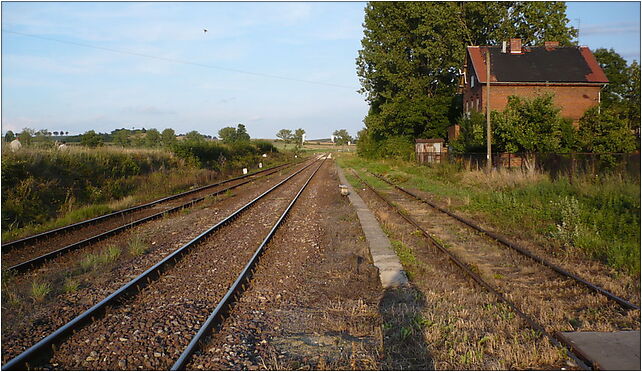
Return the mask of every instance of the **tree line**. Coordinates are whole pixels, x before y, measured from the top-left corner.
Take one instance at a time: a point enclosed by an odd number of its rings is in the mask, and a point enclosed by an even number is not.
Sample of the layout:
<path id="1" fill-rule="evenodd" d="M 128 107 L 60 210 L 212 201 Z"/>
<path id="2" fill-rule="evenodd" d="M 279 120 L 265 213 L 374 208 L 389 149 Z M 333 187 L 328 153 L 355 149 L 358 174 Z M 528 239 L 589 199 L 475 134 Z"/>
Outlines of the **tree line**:
<path id="1" fill-rule="evenodd" d="M 108 133 L 99 133 L 94 130 L 88 130 L 82 134 L 69 136 L 69 131 L 51 132 L 46 129 L 36 130 L 29 128 L 25 128 L 17 134 L 10 130 L 5 133 L 5 141 L 9 142 L 18 139 L 23 146 L 51 147 L 57 142 L 79 143 L 84 146 L 91 147 L 97 147 L 102 146 L 106 143 L 112 143 L 121 147 L 155 148 L 169 148 L 176 144 L 179 138 L 189 142 L 198 142 L 218 140 L 226 144 L 250 141 L 250 136 L 243 124 L 239 124 L 235 127 L 226 127 L 218 130 L 218 138 L 208 135 L 202 134 L 195 130 L 186 133 L 177 135 L 173 128 L 166 128 L 162 132 L 155 128 L 128 129 L 124 128 L 116 129 Z"/>

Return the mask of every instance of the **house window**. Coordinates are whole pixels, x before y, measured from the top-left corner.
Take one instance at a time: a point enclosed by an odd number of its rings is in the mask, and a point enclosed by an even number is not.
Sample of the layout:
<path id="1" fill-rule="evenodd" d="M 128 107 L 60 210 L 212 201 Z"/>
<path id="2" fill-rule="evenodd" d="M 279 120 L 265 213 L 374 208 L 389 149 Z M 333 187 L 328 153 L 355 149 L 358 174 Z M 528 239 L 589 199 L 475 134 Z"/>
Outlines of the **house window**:
<path id="1" fill-rule="evenodd" d="M 473 75 L 470 80 L 471 80 L 471 88 L 475 87 L 474 86 L 475 80 L 475 76 Z"/>
<path id="2" fill-rule="evenodd" d="M 480 111 L 479 99 L 476 99 L 475 101 L 476 111 Z"/>

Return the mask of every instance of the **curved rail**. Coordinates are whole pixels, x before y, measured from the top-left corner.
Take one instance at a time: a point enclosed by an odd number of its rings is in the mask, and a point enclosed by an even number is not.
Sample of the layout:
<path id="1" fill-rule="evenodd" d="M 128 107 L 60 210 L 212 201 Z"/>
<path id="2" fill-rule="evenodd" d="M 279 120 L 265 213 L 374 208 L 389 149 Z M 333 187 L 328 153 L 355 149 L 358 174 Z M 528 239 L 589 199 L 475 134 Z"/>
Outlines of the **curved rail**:
<path id="1" fill-rule="evenodd" d="M 536 255 L 519 245 L 496 233 L 487 230 L 467 219 L 453 213 L 446 209 L 440 207 L 434 203 L 388 180 L 383 176 L 368 172 L 373 176 L 381 180 L 412 197 L 452 217 L 466 225 L 476 230 L 485 234 L 491 238 L 508 247 L 513 249 L 523 255 L 549 268 L 561 275 L 572 279 L 584 285 L 590 289 L 600 294 L 617 303 L 624 308 L 630 310 L 639 310 L 640 307 L 568 271 L 550 262 L 543 258 Z"/>
<path id="2" fill-rule="evenodd" d="M 201 327 L 197 333 L 192 339 L 187 347 L 172 367 L 171 370 L 180 370 L 184 368 L 192 354 L 197 350 L 202 341 L 212 328 L 220 324 L 234 301 L 233 299 L 237 296 L 245 289 L 244 284 L 251 278 L 254 268 L 263 252 L 265 247 L 272 238 L 277 230 L 283 222 L 291 209 L 311 180 L 324 163 L 326 159 L 324 158 L 320 165 L 315 169 L 279 218 L 242 271 L 223 298 Z"/>
<path id="3" fill-rule="evenodd" d="M 218 186 L 234 181 L 253 176 L 293 164 L 291 163 L 286 163 L 272 167 L 245 175 L 240 176 L 221 181 L 213 184 L 203 186 L 177 194 L 166 197 L 140 205 L 120 210 L 96 217 L 43 232 L 26 237 L 17 240 L 2 244 L 0 249 L 4 253 L 23 245 L 35 242 L 40 239 L 47 238 L 54 235 L 67 232 L 97 223 L 103 221 L 112 217 L 125 215 L 136 211 L 148 208 L 161 203 L 179 198 L 188 195 L 199 192 L 206 189 Z"/>
<path id="4" fill-rule="evenodd" d="M 390 207 L 396 211 L 399 215 L 416 228 L 436 247 L 448 256 L 450 260 L 458 266 L 467 275 L 481 286 L 496 296 L 502 302 L 506 304 L 527 323 L 529 327 L 547 337 L 552 344 L 557 347 L 565 347 L 568 356 L 574 360 L 583 370 L 588 370 L 591 362 L 583 360 L 569 350 L 572 346 L 564 339 L 557 334 L 551 334 L 546 331 L 544 327 L 518 308 L 517 305 L 507 298 L 494 287 L 471 270 L 469 266 L 456 255 L 450 251 L 434 238 L 414 219 L 410 217 L 408 213 L 391 202 L 362 178 L 353 170 L 352 172 L 356 178 Z"/>
<path id="5" fill-rule="evenodd" d="M 255 203 L 315 163 L 315 160 L 295 172 L 232 213 L 224 219 L 213 226 L 170 254 L 138 276 L 72 320 L 44 338 L 2 366 L 2 370 L 15 370 L 24 369 L 34 362 L 36 364 L 52 351 L 55 345 L 71 333 L 104 314 L 108 307 L 126 296 L 130 296 L 139 292 L 152 281 L 157 279 L 165 270 L 176 263 L 193 248 L 213 233 L 232 221 Z"/>
<path id="6" fill-rule="evenodd" d="M 180 205 L 122 225 L 115 228 L 71 244 L 34 258 L 28 260 L 10 267 L 8 270 L 18 273 L 26 272 L 39 266 L 48 261 L 82 247 L 99 241 L 123 231 L 152 220 L 160 218 L 166 215 L 192 206 L 204 200 L 209 197 L 216 196 L 243 185 L 256 180 L 256 178 L 252 178 L 237 184 L 189 201 Z M 268 169 L 272 172 L 261 175 L 259 178 L 272 174 L 278 171 L 279 166 Z M 201 187 L 199 191 L 215 186 L 211 186 Z M 220 182 L 219 184 L 230 182 L 231 180 Z M 257 172 L 251 175 L 257 175 L 262 172 Z"/>

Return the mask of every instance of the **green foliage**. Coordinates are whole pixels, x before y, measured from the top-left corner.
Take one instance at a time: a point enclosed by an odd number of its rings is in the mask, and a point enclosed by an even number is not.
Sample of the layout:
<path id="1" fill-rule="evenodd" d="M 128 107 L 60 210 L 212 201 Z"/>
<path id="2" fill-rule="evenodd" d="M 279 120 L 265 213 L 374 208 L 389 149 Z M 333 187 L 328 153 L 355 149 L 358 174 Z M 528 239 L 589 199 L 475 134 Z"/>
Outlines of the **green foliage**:
<path id="1" fill-rule="evenodd" d="M 176 141 L 176 135 L 174 130 L 170 128 L 167 128 L 162 131 L 161 136 L 161 141 L 163 146 L 168 148 L 172 146 Z"/>
<path id="2" fill-rule="evenodd" d="M 301 128 L 299 128 L 294 131 L 293 140 L 295 143 L 301 145 L 303 141 L 304 133 L 305 135 L 305 130 Z"/>
<path id="3" fill-rule="evenodd" d="M 18 134 L 18 138 L 21 143 L 23 146 L 27 146 L 31 144 L 31 141 L 35 132 L 34 131 L 33 129 L 27 128 L 23 128 L 22 132 Z"/>
<path id="4" fill-rule="evenodd" d="M 16 137 L 14 133 L 10 130 L 9 129 L 5 135 L 5 142 L 12 142 Z"/>
<path id="5" fill-rule="evenodd" d="M 516 235 L 521 239 L 527 238 L 555 249 L 572 246 L 593 257 L 606 263 L 614 268 L 638 277 L 640 270 L 640 182 L 616 176 L 594 177 L 575 177 L 572 184 L 565 178 L 554 180 L 542 177 L 525 183 L 490 187 L 485 177 L 502 176 L 497 174 L 485 176 L 480 172 L 473 177 L 460 169 L 445 167 L 418 167 L 415 163 L 396 160 L 367 160 L 361 157 L 342 157 L 337 160 L 343 168 L 364 169 L 391 177 L 405 180 L 403 185 L 433 194 L 437 200 L 449 198 L 459 200 L 449 208 L 463 211 L 490 226 Z"/>
<path id="6" fill-rule="evenodd" d="M 410 160 L 414 159 L 414 141 L 408 136 L 393 136 L 380 140 L 375 140 L 368 129 L 364 129 L 359 132 L 359 138 L 357 142 L 357 154 L 360 156 L 371 159 L 378 158 L 386 158 L 406 160 Z"/>
<path id="7" fill-rule="evenodd" d="M 157 129 L 153 128 L 148 130 L 147 131 L 144 139 L 146 147 L 150 147 L 151 148 L 156 147 L 160 147 L 162 143 L 161 142 L 161 135 L 160 133 Z"/>
<path id="8" fill-rule="evenodd" d="M 205 140 L 204 136 L 202 135 L 198 132 L 194 130 L 189 132 L 185 135 L 185 141 L 190 142 L 198 143 L 199 142 L 204 142 Z"/>
<path id="9" fill-rule="evenodd" d="M 630 152 L 636 149 L 636 139 L 629 129 L 626 120 L 619 117 L 611 110 L 595 107 L 588 110 L 580 120 L 579 139 L 580 146 L 583 151 L 600 153 L 609 152 L 620 152 L 625 153 Z"/>
<path id="10" fill-rule="evenodd" d="M 81 144 L 88 147 L 93 148 L 103 145 L 103 141 L 101 137 L 93 130 L 91 130 L 84 133 L 81 138 Z"/>
<path id="11" fill-rule="evenodd" d="M 293 135 L 292 130 L 288 129 L 282 129 L 277 132 L 276 137 L 280 139 L 286 143 L 288 143 L 293 140 Z"/>
<path id="12" fill-rule="evenodd" d="M 174 158 L 168 153 L 145 151 L 130 152 L 117 151 L 106 149 L 96 150 L 70 149 L 63 152 L 55 150 L 35 150 L 15 152 L 3 152 L 2 157 L 2 184 L 3 188 L 2 209 L 2 221 L 3 231 L 19 228 L 29 224 L 38 224 L 43 223 L 60 213 L 65 213 L 83 204 L 104 202 L 116 198 L 121 198 L 129 194 L 134 189 L 133 176 L 152 173 L 161 169 L 171 169 L 184 166 L 184 162 Z"/>
<path id="13" fill-rule="evenodd" d="M 492 112 L 493 140 L 496 151 L 533 153 L 534 152 L 566 152 L 570 151 L 569 144 L 574 138 L 571 121 L 560 116 L 560 109 L 553 104 L 553 96 L 547 94 L 531 99 L 510 96 L 504 112 Z M 571 138 L 563 136 L 563 133 L 571 136 Z"/>
<path id="14" fill-rule="evenodd" d="M 221 129 L 218 133 L 219 137 L 223 143 L 227 144 L 231 144 L 241 142 L 248 142 L 250 139 L 250 135 L 247 133 L 246 128 L 243 124 L 238 124 L 237 128 L 231 127 L 226 127 Z"/>
<path id="15" fill-rule="evenodd" d="M 534 45 L 547 40 L 558 40 L 563 45 L 570 45 L 578 30 L 567 26 L 566 5 L 562 2 L 371 2 L 365 7 L 364 36 L 357 60 L 357 72 L 370 109 L 364 121 L 372 140 L 378 142 L 390 136 L 405 136 L 431 138 L 445 138 L 447 127 L 461 115 L 460 97 L 456 96 L 458 84 L 458 71 L 465 56 L 465 46 L 471 45 L 497 44 L 511 37 L 521 37 L 525 45 Z"/>
<path id="16" fill-rule="evenodd" d="M 51 291 L 52 287 L 50 283 L 48 282 L 44 282 L 40 283 L 33 281 L 31 287 L 31 297 L 37 302 L 42 302 Z"/>
<path id="17" fill-rule="evenodd" d="M 268 154 L 266 153 L 278 152 L 277 148 L 276 148 L 271 142 L 263 140 L 256 140 L 251 143 L 258 149 L 260 153 Z"/>
<path id="18" fill-rule="evenodd" d="M 335 144 L 340 145 L 345 145 L 349 143 L 347 142 L 353 142 L 353 138 L 351 137 L 346 129 L 339 129 L 341 130 L 336 130 L 332 133 L 335 137 Z"/>
<path id="19" fill-rule="evenodd" d="M 637 61 L 634 61 L 628 66 L 626 60 L 612 49 L 598 48 L 594 53 L 595 57 L 607 76 L 609 83 L 606 87 L 602 89 L 601 102 L 603 107 L 610 110 L 619 117 L 625 120 L 629 129 L 639 133 L 640 123 L 640 66 Z"/>
<path id="20" fill-rule="evenodd" d="M 129 241 L 128 245 L 130 254 L 134 256 L 138 256 L 147 253 L 149 247 L 148 245 L 140 236 L 136 235 Z"/>
<path id="21" fill-rule="evenodd" d="M 63 286 L 63 291 L 66 293 L 73 293 L 77 291 L 80 285 L 80 283 L 76 280 L 71 278 L 67 278 L 64 283 Z"/>
<path id="22" fill-rule="evenodd" d="M 112 132 L 112 138 L 115 143 L 124 147 L 129 145 L 130 144 L 129 135 L 129 131 L 125 129 L 122 129 Z"/>
<path id="23" fill-rule="evenodd" d="M 463 115 L 459 121 L 460 125 L 460 134 L 456 141 L 450 141 L 450 144 L 456 152 L 482 152 L 486 151 L 486 119 L 484 113 L 472 110 L 469 115 Z"/>

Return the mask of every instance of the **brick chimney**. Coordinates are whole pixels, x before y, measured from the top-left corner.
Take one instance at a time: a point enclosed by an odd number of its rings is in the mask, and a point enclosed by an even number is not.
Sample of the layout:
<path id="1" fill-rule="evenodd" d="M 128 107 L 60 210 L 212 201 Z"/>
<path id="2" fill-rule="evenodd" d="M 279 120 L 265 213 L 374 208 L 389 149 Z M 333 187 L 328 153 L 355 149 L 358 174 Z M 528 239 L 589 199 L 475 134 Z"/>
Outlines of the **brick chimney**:
<path id="1" fill-rule="evenodd" d="M 545 41 L 544 45 L 547 50 L 551 50 L 555 48 L 559 47 L 559 42 L 557 41 Z"/>
<path id="2" fill-rule="evenodd" d="M 513 54 L 521 54 L 522 52 L 522 46 L 521 39 L 519 38 L 511 38 L 510 41 L 510 53 Z"/>

